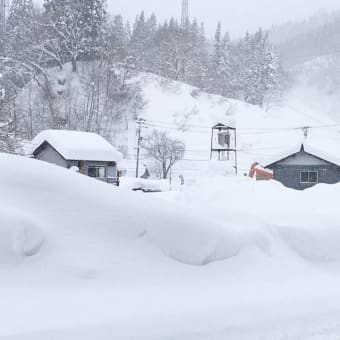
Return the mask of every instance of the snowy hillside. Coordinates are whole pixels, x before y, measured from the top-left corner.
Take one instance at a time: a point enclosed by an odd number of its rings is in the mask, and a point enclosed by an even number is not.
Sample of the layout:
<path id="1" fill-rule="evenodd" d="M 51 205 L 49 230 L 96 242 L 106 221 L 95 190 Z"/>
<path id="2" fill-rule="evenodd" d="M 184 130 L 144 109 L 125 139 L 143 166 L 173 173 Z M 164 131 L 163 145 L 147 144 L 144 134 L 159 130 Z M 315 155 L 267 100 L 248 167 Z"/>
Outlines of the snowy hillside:
<path id="1" fill-rule="evenodd" d="M 310 100 L 306 101 L 304 96 L 310 94 L 302 92 L 291 94 L 278 106 L 274 106 L 267 111 L 260 108 L 243 102 L 205 93 L 185 84 L 172 81 L 166 81 L 159 77 L 151 75 L 143 75 L 139 80 L 146 105 L 140 115 L 146 122 L 147 128 L 143 130 L 143 135 L 148 135 L 152 130 L 165 131 L 186 143 L 186 150 L 185 159 L 176 166 L 175 173 L 192 176 L 201 170 L 206 170 L 209 166 L 211 138 L 211 127 L 219 123 L 237 127 L 239 168 L 241 173 L 248 171 L 251 164 L 255 161 L 266 162 L 267 157 L 271 159 L 285 151 L 294 148 L 305 141 L 302 127 L 308 126 L 312 128 L 309 133 L 308 142 L 322 148 L 326 145 L 329 152 L 337 153 L 336 146 L 340 140 L 339 130 L 335 119 L 322 103 L 314 103 Z M 135 123 L 130 128 L 130 135 L 129 154 L 134 160 L 136 141 Z M 130 161 L 130 170 L 133 171 L 134 163 Z M 234 164 L 231 159 L 230 166 Z"/>
<path id="2" fill-rule="evenodd" d="M 340 60 L 338 55 L 329 55 L 312 59 L 299 66 L 292 69 L 292 72 L 295 76 L 295 83 L 292 89 L 288 95 L 291 99 L 298 100 L 305 103 L 305 106 L 310 108 L 310 109 L 320 113 L 320 116 L 325 115 L 338 122 L 340 117 L 338 107 L 339 109 L 339 98 L 338 94 L 340 89 L 340 78 L 339 74 L 340 66 Z"/>
<path id="3" fill-rule="evenodd" d="M 292 67 L 300 65 L 315 58 L 331 55 L 336 56 L 338 53 L 339 27 L 340 23 L 340 14 L 339 9 L 335 11 L 327 12 L 321 12 L 310 18 L 310 19 L 299 22 L 292 22 L 274 27 L 269 30 L 269 36 L 271 40 L 277 47 L 285 67 Z"/>
<path id="4" fill-rule="evenodd" d="M 186 146 L 185 158 L 173 169 L 175 175 L 192 178 L 209 167 L 211 139 L 211 128 L 219 122 L 237 128 L 238 166 L 241 174 L 248 172 L 251 164 L 255 161 L 264 162 L 304 142 L 303 126 L 313 127 L 309 131 L 308 141 L 320 148 L 327 144 L 328 151 L 337 152 L 336 147 L 340 137 L 337 125 L 338 118 L 333 101 L 327 101 L 327 95 L 321 96 L 321 90 L 317 94 L 318 87 L 307 86 L 306 81 L 300 81 L 301 85 L 295 87 L 280 103 L 265 110 L 243 102 L 205 93 L 194 87 L 178 82 L 162 78 L 152 74 L 141 74 L 129 81 L 128 88 L 136 90 L 143 104 L 138 110 L 131 104 L 123 109 L 111 104 L 109 112 L 104 105 L 100 110 L 100 116 L 87 114 L 83 107 L 87 105 L 87 89 L 95 64 L 92 69 L 84 64 L 75 75 L 67 67 L 62 71 L 53 68 L 50 72 L 51 91 L 55 94 L 54 105 L 65 114 L 64 107 L 73 112 L 86 113 L 79 122 L 74 115 L 66 128 L 85 130 L 91 126 L 91 131 L 98 131 L 113 143 L 124 155 L 127 160 L 125 165 L 130 175 L 134 175 L 137 140 L 135 117 L 146 119 L 146 127 L 142 132 L 142 136 L 146 136 L 154 130 L 166 132 L 184 142 Z M 26 88 L 18 99 L 17 106 L 19 110 L 27 111 L 29 98 L 33 98 L 32 107 L 40 108 L 40 89 L 32 83 L 32 87 Z M 142 162 L 148 165 L 154 176 L 155 174 L 153 161 L 147 159 L 142 151 Z M 312 81 L 313 73 L 305 67 L 308 81 Z M 235 160 L 231 159 L 228 169 L 232 173 Z M 75 89 L 78 96 L 69 96 Z M 97 88 L 103 88 L 103 84 L 99 84 Z M 29 111 L 24 114 L 29 118 Z M 63 83 L 60 87 L 61 78 Z"/>
<path id="5" fill-rule="evenodd" d="M 182 191 L 148 196 L 113 187 L 70 171 L 34 160 L 5 155 L 1 155 L 0 266 L 0 316 L 1 320 L 0 339 L 13 340 L 42 340 L 48 338 L 58 340 L 103 340 L 115 338 L 122 340 L 163 340 L 167 339 L 220 340 L 230 337 L 234 340 L 293 339 L 323 340 L 335 339 L 339 331 L 339 245 L 340 240 L 338 210 L 339 186 L 320 186 L 304 192 L 291 191 L 274 182 L 257 183 L 245 178 L 235 179 L 216 176 L 214 180 L 206 178 Z M 191 212 L 189 217 L 180 206 Z"/>

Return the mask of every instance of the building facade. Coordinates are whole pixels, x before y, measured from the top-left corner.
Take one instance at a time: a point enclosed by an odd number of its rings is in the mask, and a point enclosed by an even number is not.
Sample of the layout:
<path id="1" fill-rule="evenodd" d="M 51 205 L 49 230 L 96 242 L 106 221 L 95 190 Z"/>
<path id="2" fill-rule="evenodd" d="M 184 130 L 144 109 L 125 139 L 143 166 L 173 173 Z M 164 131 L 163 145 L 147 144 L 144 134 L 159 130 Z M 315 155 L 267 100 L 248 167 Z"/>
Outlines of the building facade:
<path id="1" fill-rule="evenodd" d="M 333 184 L 340 182 L 340 164 L 339 164 L 333 160 L 324 159 L 319 155 L 314 154 L 310 151 L 306 151 L 305 147 L 302 145 L 300 151 L 289 155 L 274 162 L 264 167 L 273 171 L 273 179 L 278 181 L 287 187 L 298 190 L 304 190 L 320 183 Z"/>
<path id="2" fill-rule="evenodd" d="M 39 134 L 32 143 L 34 146 L 31 152 L 31 156 L 35 159 L 53 164 L 69 169 L 74 167 L 79 169 L 79 172 L 90 177 L 112 184 L 119 185 L 118 166 L 118 162 L 121 156 L 113 146 L 99 136 L 95 134 L 81 132 L 49 130 Z"/>

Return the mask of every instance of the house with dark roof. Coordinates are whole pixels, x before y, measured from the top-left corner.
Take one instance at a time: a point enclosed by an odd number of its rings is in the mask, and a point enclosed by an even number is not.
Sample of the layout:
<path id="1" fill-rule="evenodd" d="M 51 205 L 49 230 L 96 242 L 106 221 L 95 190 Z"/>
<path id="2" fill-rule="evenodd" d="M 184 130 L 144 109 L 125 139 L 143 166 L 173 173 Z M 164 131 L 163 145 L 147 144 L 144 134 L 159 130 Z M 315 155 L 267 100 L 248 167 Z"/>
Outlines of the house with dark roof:
<path id="1" fill-rule="evenodd" d="M 30 156 L 36 159 L 54 164 L 69 169 L 75 167 L 81 173 L 105 182 L 117 185 L 119 184 L 118 171 L 118 163 L 122 157 L 120 153 L 107 141 L 102 137 L 94 133 L 60 130 L 47 130 L 38 134 L 31 143 L 29 152 Z"/>
<path id="2" fill-rule="evenodd" d="M 307 144 L 303 144 L 296 150 L 277 157 L 273 160 L 264 165 L 264 168 L 269 169 L 273 171 L 273 179 L 278 181 L 287 187 L 299 190 L 303 190 L 314 186 L 319 183 L 334 184 L 340 182 L 340 159 L 324 152 L 313 148 Z"/>

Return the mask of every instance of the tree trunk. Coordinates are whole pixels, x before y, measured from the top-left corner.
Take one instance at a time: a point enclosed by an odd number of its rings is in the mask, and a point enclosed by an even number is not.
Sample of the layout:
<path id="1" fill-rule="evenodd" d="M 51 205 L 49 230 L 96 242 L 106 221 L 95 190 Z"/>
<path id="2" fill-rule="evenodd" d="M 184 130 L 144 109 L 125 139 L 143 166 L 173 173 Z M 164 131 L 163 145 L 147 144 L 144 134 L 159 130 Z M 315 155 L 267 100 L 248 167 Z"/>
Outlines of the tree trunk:
<path id="1" fill-rule="evenodd" d="M 167 179 L 167 175 L 168 173 L 167 169 L 166 162 L 164 162 L 162 163 L 163 175 L 163 179 Z"/>
<path id="2" fill-rule="evenodd" d="M 72 59 L 72 71 L 73 73 L 77 72 L 77 59 L 75 55 Z"/>

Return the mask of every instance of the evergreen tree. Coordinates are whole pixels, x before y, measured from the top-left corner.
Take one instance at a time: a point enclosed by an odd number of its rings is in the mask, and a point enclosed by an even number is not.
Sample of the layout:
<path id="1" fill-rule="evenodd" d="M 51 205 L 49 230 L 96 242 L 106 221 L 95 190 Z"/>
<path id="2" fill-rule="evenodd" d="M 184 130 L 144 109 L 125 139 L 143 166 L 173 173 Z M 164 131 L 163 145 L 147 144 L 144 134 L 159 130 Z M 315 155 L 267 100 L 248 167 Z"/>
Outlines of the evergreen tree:
<path id="1" fill-rule="evenodd" d="M 278 96 L 280 92 L 280 86 L 281 80 L 280 78 L 281 70 L 278 56 L 277 56 L 273 47 L 269 42 L 267 34 L 263 33 L 262 29 L 259 29 L 254 35 L 246 34 L 239 44 L 237 53 L 239 58 L 238 72 L 239 84 L 239 95 L 247 102 L 256 105 L 263 106 L 265 99 L 270 97 L 269 94 Z"/>
<path id="2" fill-rule="evenodd" d="M 206 39 L 205 39 L 203 26 L 198 25 L 196 21 L 192 23 L 188 22 L 182 26 L 173 18 L 168 23 L 166 22 L 158 28 L 152 41 L 152 51 L 150 54 L 150 70 L 164 77 L 180 81 L 187 82 L 198 87 L 205 88 L 207 84 L 209 59 L 207 50 L 208 50 Z"/>
<path id="3" fill-rule="evenodd" d="M 32 26 L 34 23 L 34 9 L 32 0 L 12 0 L 9 16 L 7 21 L 5 39 L 8 50 L 6 52 L 10 55 L 18 59 L 28 54 L 31 47 L 32 46 L 31 39 L 33 31 Z"/>
<path id="4" fill-rule="evenodd" d="M 217 73 L 218 74 L 220 67 L 222 63 L 222 33 L 221 24 L 219 21 L 218 24 L 215 35 L 214 48 L 214 50 L 212 58 L 212 65 L 216 76 Z"/>
<path id="5" fill-rule="evenodd" d="M 107 22 L 103 31 L 102 42 L 102 46 L 100 54 L 109 62 L 113 64 L 117 63 L 124 60 L 127 56 L 127 47 L 129 40 L 128 32 L 126 30 L 123 19 L 121 15 L 117 15 L 112 20 Z"/>
<path id="6" fill-rule="evenodd" d="M 217 28 L 215 35 L 214 49 L 212 57 L 212 84 L 210 87 L 212 91 L 218 94 L 228 97 L 234 97 L 236 92 L 235 83 L 237 83 L 236 76 L 234 68 L 234 64 L 232 44 L 231 44 L 229 35 L 227 32 L 222 38 L 222 32 L 221 25 L 219 22 Z"/>

